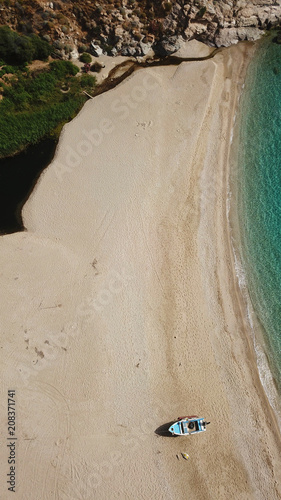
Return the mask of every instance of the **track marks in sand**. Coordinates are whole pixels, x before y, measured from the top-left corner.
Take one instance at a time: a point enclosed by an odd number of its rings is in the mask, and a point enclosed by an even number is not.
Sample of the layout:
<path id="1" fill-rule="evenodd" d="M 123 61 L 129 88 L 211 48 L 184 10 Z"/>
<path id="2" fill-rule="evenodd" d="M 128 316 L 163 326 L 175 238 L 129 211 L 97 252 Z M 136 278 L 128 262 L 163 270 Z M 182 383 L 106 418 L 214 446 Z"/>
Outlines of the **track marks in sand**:
<path id="1" fill-rule="evenodd" d="M 143 235 L 145 246 L 146 246 L 149 259 L 152 269 L 156 276 L 160 287 L 164 296 L 165 296 L 165 293 L 163 284 L 159 274 L 157 270 L 156 263 L 154 262 L 153 255 L 148 243 L 148 238 L 144 227 L 144 223 L 141 214 L 140 210 L 138 210 L 138 214 L 140 223 L 140 227 Z"/>
<path id="2" fill-rule="evenodd" d="M 94 248 L 93 253 L 95 254 L 107 233 L 109 229 L 113 222 L 116 215 L 116 211 L 115 210 L 112 214 L 112 211 L 108 210 L 105 214 L 100 223 L 96 231 L 97 235 L 97 242 Z M 108 221 L 106 225 L 106 221 L 109 217 L 110 217 L 109 223 Z M 102 230 L 102 234 L 100 235 L 97 233 L 101 232 Z"/>
<path id="3" fill-rule="evenodd" d="M 24 463 L 32 464 L 30 468 L 25 468 L 29 483 L 25 483 L 25 489 L 24 494 L 20 497 L 24 500 L 30 500 L 35 490 L 37 497 L 43 500 L 48 500 L 50 490 L 54 491 L 52 499 L 57 500 L 60 498 L 58 490 L 58 483 L 61 467 L 66 451 L 66 446 L 70 433 L 70 413 L 68 404 L 66 399 L 60 390 L 52 384 L 48 384 L 37 380 L 32 387 L 25 390 L 23 395 L 24 401 L 24 406 L 22 406 L 22 435 L 26 436 L 23 445 L 23 449 L 19 455 L 23 464 L 18 464 L 24 471 Z M 28 418 L 24 418 L 27 410 L 28 407 Z M 30 429 L 32 429 L 32 434 L 30 437 Z"/>

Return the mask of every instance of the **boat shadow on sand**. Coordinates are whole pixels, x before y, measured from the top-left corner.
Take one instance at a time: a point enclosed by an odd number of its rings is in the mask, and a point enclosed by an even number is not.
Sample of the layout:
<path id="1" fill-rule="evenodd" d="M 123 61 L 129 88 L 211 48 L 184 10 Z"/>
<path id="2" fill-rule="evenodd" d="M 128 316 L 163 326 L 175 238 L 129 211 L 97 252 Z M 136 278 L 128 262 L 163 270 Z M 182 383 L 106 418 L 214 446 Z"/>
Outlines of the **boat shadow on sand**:
<path id="1" fill-rule="evenodd" d="M 171 434 L 168 429 L 175 421 L 174 419 L 173 421 L 164 424 L 158 427 L 154 432 L 156 434 L 160 436 L 169 437 L 178 437 L 176 436 Z"/>

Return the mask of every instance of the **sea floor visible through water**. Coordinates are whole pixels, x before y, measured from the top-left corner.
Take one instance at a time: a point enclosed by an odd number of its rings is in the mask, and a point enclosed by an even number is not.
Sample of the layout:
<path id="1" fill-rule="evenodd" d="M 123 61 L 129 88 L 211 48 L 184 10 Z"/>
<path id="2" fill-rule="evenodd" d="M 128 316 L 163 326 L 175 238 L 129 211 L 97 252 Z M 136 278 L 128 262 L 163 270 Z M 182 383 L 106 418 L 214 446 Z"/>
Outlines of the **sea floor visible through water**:
<path id="1" fill-rule="evenodd" d="M 281 46 L 272 42 L 272 36 L 258 42 L 254 56 L 249 65 L 236 119 L 231 154 L 231 205 L 230 216 L 235 264 L 239 285 L 245 300 L 245 310 L 252 333 L 261 380 L 270 402 L 281 424 L 281 307 L 280 297 L 281 285 L 281 113 Z"/>

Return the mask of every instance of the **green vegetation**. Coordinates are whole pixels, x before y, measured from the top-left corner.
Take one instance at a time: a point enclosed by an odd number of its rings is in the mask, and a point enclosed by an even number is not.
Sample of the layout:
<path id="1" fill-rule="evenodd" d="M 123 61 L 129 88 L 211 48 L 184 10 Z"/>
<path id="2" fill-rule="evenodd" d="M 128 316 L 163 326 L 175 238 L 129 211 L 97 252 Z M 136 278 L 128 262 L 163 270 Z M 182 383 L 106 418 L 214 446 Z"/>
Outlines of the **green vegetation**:
<path id="1" fill-rule="evenodd" d="M 7 63 L 13 65 L 20 65 L 26 62 L 30 62 L 35 59 L 46 60 L 50 54 L 52 49 L 48 42 L 33 34 L 29 36 L 20 35 L 13 31 L 7 26 L 2 26 L 0 29 L 0 59 L 4 60 Z"/>
<path id="2" fill-rule="evenodd" d="M 95 85 L 96 81 L 96 79 L 94 76 L 86 74 L 87 75 L 82 75 L 80 79 L 80 84 L 82 88 L 91 88 Z"/>
<path id="3" fill-rule="evenodd" d="M 164 9 L 166 13 L 170 12 L 172 8 L 172 3 L 168 1 L 164 3 Z"/>
<path id="4" fill-rule="evenodd" d="M 81 54 L 80 58 L 79 58 L 81 62 L 86 63 L 90 63 L 92 62 L 92 58 L 90 54 L 85 52 L 86 53 Z"/>
<path id="5" fill-rule="evenodd" d="M 84 103 L 86 98 L 82 90 L 91 91 L 96 82 L 95 78 L 90 75 L 75 76 L 79 72 L 79 68 L 75 66 L 69 61 L 52 61 L 43 72 L 30 73 L 26 65 L 20 67 L 14 66 L 0 66 L 0 73 L 4 71 L 0 84 L 3 97 L 0 103 L 0 157 L 8 156 L 24 148 L 29 144 L 34 144 L 47 135 L 59 133 L 63 124 L 75 116 Z M 4 73 L 12 73 L 9 77 Z"/>
<path id="6" fill-rule="evenodd" d="M 60 80 L 70 76 L 74 76 L 79 72 L 79 68 L 73 64 L 69 61 L 54 61 L 50 63 L 50 65 L 51 73 L 55 75 Z"/>
<path id="7" fill-rule="evenodd" d="M 202 7 L 198 12 L 196 15 L 196 18 L 202 18 L 206 12 L 206 7 Z"/>

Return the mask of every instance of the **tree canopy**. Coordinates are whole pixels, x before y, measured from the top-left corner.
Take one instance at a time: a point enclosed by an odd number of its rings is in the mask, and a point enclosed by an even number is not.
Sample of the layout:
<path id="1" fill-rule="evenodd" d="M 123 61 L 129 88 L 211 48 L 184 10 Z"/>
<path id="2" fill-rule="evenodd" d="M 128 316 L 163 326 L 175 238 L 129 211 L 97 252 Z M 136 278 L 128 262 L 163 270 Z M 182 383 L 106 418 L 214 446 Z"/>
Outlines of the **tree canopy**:
<path id="1" fill-rule="evenodd" d="M 19 34 L 13 31 L 7 26 L 0 26 L 0 59 L 4 60 L 6 63 L 11 64 L 20 65 L 26 62 L 29 62 L 35 59 L 45 60 L 50 54 L 52 49 L 49 43 L 34 34 L 28 36 Z"/>

